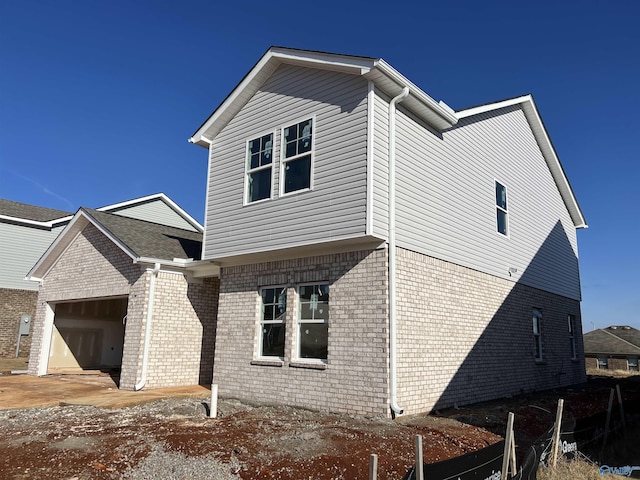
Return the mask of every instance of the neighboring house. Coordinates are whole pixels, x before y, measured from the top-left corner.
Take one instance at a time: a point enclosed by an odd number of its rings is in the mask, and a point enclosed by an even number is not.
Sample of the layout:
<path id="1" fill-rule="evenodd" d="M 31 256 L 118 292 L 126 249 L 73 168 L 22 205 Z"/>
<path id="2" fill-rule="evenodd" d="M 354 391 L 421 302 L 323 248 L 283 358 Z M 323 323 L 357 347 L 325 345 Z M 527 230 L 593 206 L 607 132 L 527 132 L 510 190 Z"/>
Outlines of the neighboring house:
<path id="1" fill-rule="evenodd" d="M 3 199 L 0 200 L 0 305 L 4 308 L 0 309 L 0 356 L 15 355 L 21 318 L 26 315 L 34 318 L 38 284 L 25 279 L 29 271 L 73 217 L 73 213 L 35 206 Z M 128 217 L 137 218 L 198 232 L 202 231 L 202 226 L 164 194 L 156 194 L 99 208 L 98 210 Z M 31 338 L 30 334 L 20 337 L 20 356 L 29 356 Z"/>
<path id="2" fill-rule="evenodd" d="M 219 275 L 220 288 L 213 382 L 219 385 L 219 395 L 312 408 L 380 416 L 419 412 L 585 381 L 576 229 L 587 225 L 530 94 L 457 112 L 433 99 L 383 60 L 271 47 L 189 140 L 208 149 L 209 165 L 203 257 L 198 276 Z"/>
<path id="3" fill-rule="evenodd" d="M 610 326 L 603 329 L 598 329 L 584 334 L 584 349 L 586 360 L 586 367 L 590 369 L 602 369 L 632 371 L 639 372 L 638 362 L 640 355 L 640 331 L 630 326 Z"/>
<path id="4" fill-rule="evenodd" d="M 187 264 L 200 258 L 202 233 L 193 228 L 183 229 L 100 211 L 81 208 L 29 273 L 30 277 L 40 281 L 29 373 L 36 375 L 60 372 L 67 373 L 90 369 L 121 369 L 119 388 L 135 389 L 195 384 L 211 382 L 217 299 L 217 279 L 195 279 L 186 269 Z"/>

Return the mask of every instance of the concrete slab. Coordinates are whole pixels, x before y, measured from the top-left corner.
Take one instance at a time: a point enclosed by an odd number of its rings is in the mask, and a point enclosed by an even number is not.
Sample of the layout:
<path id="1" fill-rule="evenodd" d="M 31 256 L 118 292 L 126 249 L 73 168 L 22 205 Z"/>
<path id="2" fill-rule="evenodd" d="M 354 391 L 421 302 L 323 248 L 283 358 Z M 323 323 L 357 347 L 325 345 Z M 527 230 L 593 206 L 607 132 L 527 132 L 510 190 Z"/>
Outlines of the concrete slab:
<path id="1" fill-rule="evenodd" d="M 203 386 L 194 386 L 174 387 L 148 390 L 144 389 L 137 392 L 118 390 L 113 379 L 107 375 L 68 375 L 37 377 L 25 375 L 15 375 L 13 376 L 0 376 L 0 410 L 44 407 L 64 405 L 87 405 L 108 408 L 118 408 L 135 405 L 169 397 L 207 398 L 210 394 L 210 390 Z"/>

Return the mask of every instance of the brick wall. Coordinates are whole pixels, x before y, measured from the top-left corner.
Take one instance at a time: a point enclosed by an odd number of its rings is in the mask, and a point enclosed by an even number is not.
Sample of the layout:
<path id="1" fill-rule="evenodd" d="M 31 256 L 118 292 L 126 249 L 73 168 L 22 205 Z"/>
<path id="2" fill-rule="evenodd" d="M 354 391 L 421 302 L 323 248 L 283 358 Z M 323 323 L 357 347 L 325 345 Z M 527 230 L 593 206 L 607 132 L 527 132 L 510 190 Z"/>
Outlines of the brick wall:
<path id="1" fill-rule="evenodd" d="M 214 278 L 189 282 L 182 274 L 161 271 L 158 275 L 155 291 L 147 376 L 147 388 L 200 384 L 211 385 L 212 377 L 217 314 L 218 280 Z"/>
<path id="2" fill-rule="evenodd" d="M 20 357 L 28 357 L 30 352 L 33 324 L 33 320 L 35 315 L 37 296 L 37 292 L 33 291 L 12 289 L 0 289 L 0 357 L 15 357 L 18 338 L 19 324 L 22 315 L 27 314 L 32 316 L 32 323 L 29 336 L 22 335 L 20 341 Z"/>
<path id="3" fill-rule="evenodd" d="M 30 358 L 29 373 L 37 374 L 41 358 L 46 305 L 69 301 L 127 295 L 128 303 L 120 383 L 120 388 L 131 390 L 141 377 L 144 337 L 151 272 L 145 267 L 134 264 L 128 256 L 92 225 L 88 225 L 63 254 L 46 276 L 38 294 L 37 310 L 33 327 L 33 353 Z M 211 383 L 217 295 L 217 278 L 189 284 L 181 273 L 168 273 L 160 271 L 157 281 L 153 317 L 147 388 L 202 383 Z"/>
<path id="4" fill-rule="evenodd" d="M 214 383 L 218 383 L 221 396 L 325 410 L 379 416 L 388 416 L 388 308 L 387 261 L 386 250 L 382 249 L 313 257 L 226 268 L 222 268 L 214 368 Z M 328 338 L 328 358 L 326 369 L 301 368 L 293 361 L 296 302 L 295 288 L 299 283 L 328 282 L 330 287 Z M 256 359 L 259 330 L 258 326 L 260 306 L 258 290 L 263 286 L 287 286 L 286 341 L 284 362 L 273 366 L 251 363 Z"/>
<path id="5" fill-rule="evenodd" d="M 542 390 L 586 381 L 579 302 L 574 300 L 508 281 L 407 250 L 398 249 L 398 403 L 409 414 L 440 408 L 471 403 L 529 391 Z M 534 342 L 532 330 L 532 308 L 542 309 L 543 362 L 534 360 Z M 570 313 L 576 316 L 577 361 L 571 359 L 567 317 Z"/>

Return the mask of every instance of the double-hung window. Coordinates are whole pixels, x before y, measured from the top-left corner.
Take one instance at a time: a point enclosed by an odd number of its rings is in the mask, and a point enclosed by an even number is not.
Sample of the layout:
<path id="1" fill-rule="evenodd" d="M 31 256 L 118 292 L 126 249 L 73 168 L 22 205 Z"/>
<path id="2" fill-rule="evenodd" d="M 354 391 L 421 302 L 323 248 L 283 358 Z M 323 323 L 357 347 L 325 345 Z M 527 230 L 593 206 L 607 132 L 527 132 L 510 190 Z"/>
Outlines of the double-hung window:
<path id="1" fill-rule="evenodd" d="M 248 141 L 247 145 L 246 174 L 246 203 L 251 203 L 260 200 L 271 198 L 272 188 L 273 138 L 273 132 L 261 137 Z"/>
<path id="2" fill-rule="evenodd" d="M 576 342 L 575 333 L 576 319 L 575 315 L 568 315 L 568 327 L 570 346 L 571 359 L 576 361 L 577 357 Z"/>
<path id="3" fill-rule="evenodd" d="M 506 187 L 497 181 L 495 183 L 496 205 L 497 231 L 503 235 L 508 236 L 509 232 L 508 219 L 507 192 Z"/>
<path id="4" fill-rule="evenodd" d="M 534 308 L 532 313 L 533 327 L 534 344 L 535 360 L 539 361 L 543 359 L 542 342 L 541 327 L 542 329 L 542 311 Z"/>
<path id="5" fill-rule="evenodd" d="M 329 284 L 301 285 L 298 290 L 299 295 L 298 298 L 299 303 L 298 316 L 298 358 L 303 359 L 314 359 L 327 360 L 329 305 Z"/>
<path id="6" fill-rule="evenodd" d="M 286 292 L 286 287 L 276 287 L 274 288 L 262 288 L 260 291 L 261 298 L 260 347 L 260 356 L 265 357 L 284 357 L 285 335 Z"/>
<path id="7" fill-rule="evenodd" d="M 638 362 L 638 358 L 636 357 L 631 357 L 627 359 L 627 362 L 628 370 L 637 372 L 639 371 Z"/>
<path id="8" fill-rule="evenodd" d="M 282 162 L 281 189 L 283 194 L 310 189 L 312 178 L 313 134 L 313 119 L 309 119 L 282 129 Z"/>

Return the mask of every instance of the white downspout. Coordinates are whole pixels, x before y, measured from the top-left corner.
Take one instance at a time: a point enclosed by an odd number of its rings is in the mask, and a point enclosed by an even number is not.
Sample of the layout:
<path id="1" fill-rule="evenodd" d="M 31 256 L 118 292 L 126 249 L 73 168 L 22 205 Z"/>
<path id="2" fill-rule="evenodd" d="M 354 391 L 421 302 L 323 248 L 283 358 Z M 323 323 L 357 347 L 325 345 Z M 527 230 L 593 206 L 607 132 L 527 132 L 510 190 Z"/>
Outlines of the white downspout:
<path id="1" fill-rule="evenodd" d="M 144 342 L 142 364 L 141 380 L 134 386 L 134 391 L 139 391 L 145 386 L 147 378 L 146 377 L 147 373 L 148 357 L 150 345 L 151 329 L 151 324 L 153 312 L 154 298 L 156 280 L 160 267 L 160 263 L 155 263 L 154 267 L 151 273 L 149 288 L 147 310 Z"/>
<path id="2" fill-rule="evenodd" d="M 388 135 L 389 139 L 388 182 L 388 234 L 389 256 L 389 357 L 390 407 L 394 414 L 402 414 L 403 410 L 397 403 L 397 354 L 396 341 L 397 331 L 396 264 L 396 231 L 395 227 L 396 205 L 396 168 L 395 153 L 396 147 L 395 143 L 396 137 L 396 104 L 404 100 L 409 95 L 409 88 L 405 86 L 400 94 L 391 100 L 389 106 L 389 130 Z"/>

